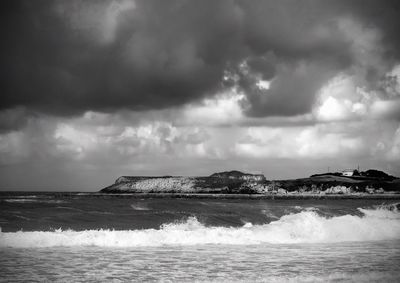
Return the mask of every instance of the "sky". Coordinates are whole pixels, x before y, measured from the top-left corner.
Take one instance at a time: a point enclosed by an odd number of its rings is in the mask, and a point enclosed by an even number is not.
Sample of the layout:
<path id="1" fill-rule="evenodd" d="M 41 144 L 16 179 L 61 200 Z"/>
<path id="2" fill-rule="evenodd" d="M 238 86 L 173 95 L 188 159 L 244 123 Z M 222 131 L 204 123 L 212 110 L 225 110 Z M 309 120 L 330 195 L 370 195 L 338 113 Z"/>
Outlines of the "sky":
<path id="1" fill-rule="evenodd" d="M 112 183 L 121 175 L 159 175 L 206 176 L 216 172 L 234 169 L 252 173 L 263 173 L 268 180 L 306 177 L 312 174 L 353 168 L 381 170 L 400 177 L 400 10 L 400 2 L 385 0 L 301 0 L 258 1 L 210 0 L 195 1 L 109 0 L 104 1 L 62 0 L 13 0 L 1 2 L 0 17 L 1 40 L 0 53 L 0 190 L 33 190 L 96 191 Z"/>

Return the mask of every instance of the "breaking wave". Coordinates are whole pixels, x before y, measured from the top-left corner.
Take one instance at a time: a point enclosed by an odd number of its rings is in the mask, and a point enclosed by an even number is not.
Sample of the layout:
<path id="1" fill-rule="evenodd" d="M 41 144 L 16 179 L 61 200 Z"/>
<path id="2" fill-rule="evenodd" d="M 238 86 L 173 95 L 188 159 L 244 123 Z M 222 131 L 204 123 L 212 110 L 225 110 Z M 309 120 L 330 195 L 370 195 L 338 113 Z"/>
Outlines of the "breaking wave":
<path id="1" fill-rule="evenodd" d="M 371 209 L 358 209 L 363 215 L 346 215 L 327 218 L 319 215 L 317 211 L 309 209 L 298 213 L 285 215 L 279 219 L 268 224 L 260 225 L 254 225 L 247 223 L 243 226 L 238 228 L 230 227 L 208 227 L 199 222 L 195 217 L 190 217 L 185 222 L 164 224 L 159 229 L 129 230 L 118 231 L 112 230 L 92 230 L 78 231 L 66 230 L 26 232 L 21 231 L 15 232 L 0 232 L 0 247 L 42 247 L 67 246 L 132 247 L 172 245 L 193 245 L 214 244 L 237 245 L 312 243 L 330 243 L 352 241 L 375 241 L 395 239 L 400 239 L 400 213 L 397 204 L 382 206 Z"/>

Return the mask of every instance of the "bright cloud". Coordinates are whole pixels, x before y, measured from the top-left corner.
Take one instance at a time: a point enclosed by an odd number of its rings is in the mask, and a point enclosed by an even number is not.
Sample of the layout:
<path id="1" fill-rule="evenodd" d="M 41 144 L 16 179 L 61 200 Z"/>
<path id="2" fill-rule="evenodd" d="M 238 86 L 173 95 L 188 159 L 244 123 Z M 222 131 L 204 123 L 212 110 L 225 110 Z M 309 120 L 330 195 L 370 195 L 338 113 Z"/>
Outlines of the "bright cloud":
<path id="1" fill-rule="evenodd" d="M 239 122 L 244 119 L 243 112 L 240 105 L 240 101 L 244 98 L 244 95 L 237 93 L 233 91 L 232 93 L 225 93 L 210 99 L 205 99 L 202 103 L 198 104 L 192 104 L 184 107 L 182 121 L 188 124 L 201 125 L 225 125 L 234 124 Z"/>

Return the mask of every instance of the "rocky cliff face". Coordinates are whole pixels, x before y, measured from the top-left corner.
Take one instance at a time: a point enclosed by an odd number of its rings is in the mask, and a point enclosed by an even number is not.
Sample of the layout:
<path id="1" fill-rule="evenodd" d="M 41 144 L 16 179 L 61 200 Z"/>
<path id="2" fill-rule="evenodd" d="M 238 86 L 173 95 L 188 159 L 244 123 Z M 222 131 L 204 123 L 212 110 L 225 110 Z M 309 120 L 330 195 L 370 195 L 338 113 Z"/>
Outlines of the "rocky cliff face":
<path id="1" fill-rule="evenodd" d="M 211 174 L 210 177 L 220 178 L 231 179 L 239 180 L 250 181 L 261 182 L 266 180 L 265 176 L 261 174 L 254 174 L 244 173 L 239 171 L 233 170 L 235 171 L 228 171 Z"/>
<path id="2" fill-rule="evenodd" d="M 124 176 L 118 178 L 113 185 L 104 188 L 101 192 L 112 193 L 148 193 L 155 192 L 166 193 L 170 192 L 189 193 L 256 193 L 266 179 L 263 175 L 256 175 L 248 174 L 237 171 L 215 173 L 208 177 L 182 177 L 176 176 L 154 177 L 146 177 Z"/>

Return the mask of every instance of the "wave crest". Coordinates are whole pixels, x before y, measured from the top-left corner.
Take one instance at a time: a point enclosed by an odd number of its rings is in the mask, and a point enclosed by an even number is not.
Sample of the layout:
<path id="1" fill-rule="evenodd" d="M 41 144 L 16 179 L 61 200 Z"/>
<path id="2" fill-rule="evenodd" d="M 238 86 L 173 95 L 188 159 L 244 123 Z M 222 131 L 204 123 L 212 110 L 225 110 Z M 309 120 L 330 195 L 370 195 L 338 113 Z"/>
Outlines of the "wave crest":
<path id="1" fill-rule="evenodd" d="M 15 232 L 0 232 L 0 247 L 41 247 L 64 246 L 91 246 L 114 247 L 128 247 L 174 245 L 191 245 L 214 244 L 239 245 L 260 244 L 324 243 L 328 243 L 352 241 L 374 241 L 394 239 L 400 239 L 400 214 L 397 208 L 398 204 L 383 206 L 373 209 L 358 209 L 364 214 L 363 216 L 347 215 L 328 218 L 319 215 L 316 211 L 308 210 L 293 214 L 286 215 L 277 220 L 265 225 L 252 225 L 248 223 L 239 228 L 229 227 L 207 227 L 198 221 L 194 216 L 183 222 L 163 224 L 159 229 L 131 230 L 118 231 L 112 230 L 94 230 L 78 231 L 66 230 L 26 232 L 21 231 Z"/>

